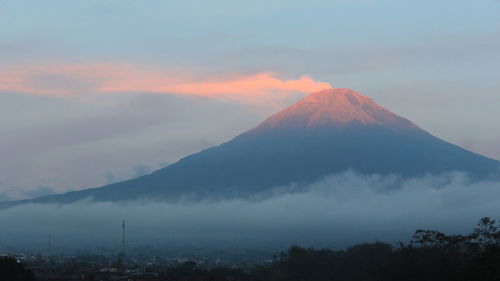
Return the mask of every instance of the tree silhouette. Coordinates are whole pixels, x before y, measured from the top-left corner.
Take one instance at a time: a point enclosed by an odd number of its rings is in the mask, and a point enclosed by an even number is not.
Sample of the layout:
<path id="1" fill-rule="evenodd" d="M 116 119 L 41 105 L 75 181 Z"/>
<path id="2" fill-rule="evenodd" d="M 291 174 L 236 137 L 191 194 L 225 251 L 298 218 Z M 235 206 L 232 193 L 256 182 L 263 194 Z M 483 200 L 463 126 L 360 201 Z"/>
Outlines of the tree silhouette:
<path id="1" fill-rule="evenodd" d="M 10 257 L 0 257 L 0 280 L 17 281 L 35 281 L 33 273 L 29 270 L 27 270 L 23 264 L 17 262 L 16 258 Z"/>

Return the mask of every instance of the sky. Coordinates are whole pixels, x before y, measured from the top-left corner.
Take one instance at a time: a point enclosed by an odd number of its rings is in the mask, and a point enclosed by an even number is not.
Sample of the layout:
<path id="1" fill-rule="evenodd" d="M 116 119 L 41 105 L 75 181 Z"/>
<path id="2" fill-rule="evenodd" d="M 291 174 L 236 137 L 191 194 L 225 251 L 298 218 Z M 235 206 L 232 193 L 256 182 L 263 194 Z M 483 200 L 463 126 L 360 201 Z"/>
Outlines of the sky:
<path id="1" fill-rule="evenodd" d="M 133 1 L 123 0 L 51 1 L 0 1 L 0 164 L 0 200 L 26 198 L 102 185 L 142 175 L 172 163 L 186 155 L 226 141 L 256 125 L 268 116 L 292 104 L 309 93 L 329 87 L 350 88 L 371 98 L 388 109 L 410 120 L 440 138 L 493 158 L 500 159 L 500 126 L 498 108 L 500 101 L 500 0 L 460 1 L 392 1 L 362 0 L 296 1 L 292 0 L 220 1 Z"/>

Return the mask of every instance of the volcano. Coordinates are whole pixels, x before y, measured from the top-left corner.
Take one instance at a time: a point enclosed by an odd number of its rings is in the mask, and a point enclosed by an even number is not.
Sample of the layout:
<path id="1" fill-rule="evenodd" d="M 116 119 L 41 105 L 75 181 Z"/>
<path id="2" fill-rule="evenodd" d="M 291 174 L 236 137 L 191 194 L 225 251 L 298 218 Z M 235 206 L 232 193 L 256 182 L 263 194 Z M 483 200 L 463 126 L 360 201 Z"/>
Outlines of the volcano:
<path id="1" fill-rule="evenodd" d="M 309 95 L 290 107 L 270 117 L 256 127 L 236 137 L 230 141 L 188 156 L 169 166 L 142 177 L 101 187 L 32 199 L 23 202 L 48 202 L 69 203 L 89 197 L 96 201 L 116 201 L 146 199 L 176 200 L 180 198 L 221 198 L 246 196 L 269 190 L 274 187 L 309 183 L 325 176 L 349 170 L 364 174 L 398 175 L 402 177 L 411 177 L 455 171 L 467 172 L 473 178 L 481 179 L 496 175 L 500 165 L 498 161 L 468 151 L 433 136 L 410 121 L 387 110 L 370 99 L 349 89 L 327 89 Z"/>

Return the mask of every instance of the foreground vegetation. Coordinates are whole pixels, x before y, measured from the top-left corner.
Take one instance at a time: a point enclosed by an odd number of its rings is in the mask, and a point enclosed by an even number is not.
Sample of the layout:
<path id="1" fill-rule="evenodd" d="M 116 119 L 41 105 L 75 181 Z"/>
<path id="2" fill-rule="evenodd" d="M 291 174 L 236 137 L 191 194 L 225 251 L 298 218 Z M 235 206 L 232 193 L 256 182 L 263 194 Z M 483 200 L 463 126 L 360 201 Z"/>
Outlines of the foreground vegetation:
<path id="1" fill-rule="evenodd" d="M 193 262 L 188 262 L 176 267 L 164 267 L 147 269 L 156 274 L 146 280 L 187 281 L 244 281 L 248 280 L 259 281 L 321 281 L 325 280 L 368 281 L 411 281 L 456 280 L 479 281 L 500 280 L 500 223 L 489 218 L 483 218 L 469 235 L 449 235 L 433 230 L 417 230 L 409 243 L 394 246 L 384 243 L 361 244 L 339 251 L 325 249 L 319 250 L 294 246 L 279 255 L 271 265 L 254 268 L 250 270 L 234 268 L 219 268 L 207 269 L 199 267 Z M 0 280 L 33 280 L 33 276 L 20 265 L 7 258 L 0 261 Z M 83 280 L 104 280 L 88 274 Z"/>
<path id="2" fill-rule="evenodd" d="M 416 230 L 412 240 L 407 244 L 400 243 L 395 247 L 385 243 L 360 244 L 344 250 L 337 251 L 325 249 L 321 250 L 309 249 L 293 246 L 285 252 L 281 254 L 270 267 L 258 267 L 248 273 L 237 269 L 219 269 L 207 270 L 196 268 L 193 264 L 189 264 L 168 270 L 165 280 L 216 280 L 309 281 L 337 280 L 356 281 L 391 281 L 416 281 L 475 280 L 479 281 L 500 280 L 500 224 L 489 218 L 483 218 L 469 235 L 449 235 L 433 230 Z"/>

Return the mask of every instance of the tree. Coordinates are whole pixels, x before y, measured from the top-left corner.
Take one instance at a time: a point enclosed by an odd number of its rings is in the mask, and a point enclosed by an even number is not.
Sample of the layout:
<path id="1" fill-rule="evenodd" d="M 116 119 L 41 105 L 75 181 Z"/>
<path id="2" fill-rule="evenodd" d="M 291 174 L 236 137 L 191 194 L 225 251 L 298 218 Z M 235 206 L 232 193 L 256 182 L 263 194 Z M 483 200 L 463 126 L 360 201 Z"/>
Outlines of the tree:
<path id="1" fill-rule="evenodd" d="M 33 273 L 29 270 L 25 268 L 24 264 L 18 263 L 17 260 L 12 257 L 0 257 L 0 280 L 19 281 L 35 281 Z"/>

